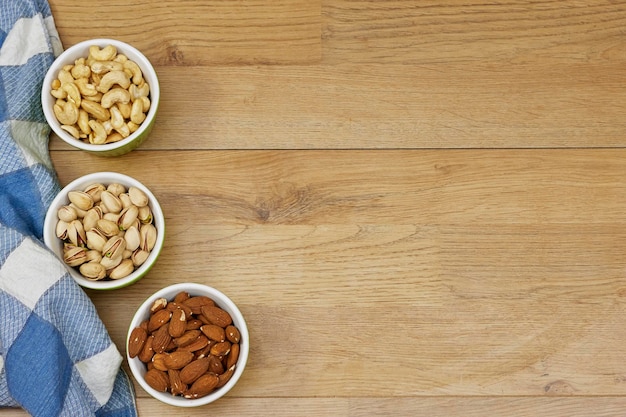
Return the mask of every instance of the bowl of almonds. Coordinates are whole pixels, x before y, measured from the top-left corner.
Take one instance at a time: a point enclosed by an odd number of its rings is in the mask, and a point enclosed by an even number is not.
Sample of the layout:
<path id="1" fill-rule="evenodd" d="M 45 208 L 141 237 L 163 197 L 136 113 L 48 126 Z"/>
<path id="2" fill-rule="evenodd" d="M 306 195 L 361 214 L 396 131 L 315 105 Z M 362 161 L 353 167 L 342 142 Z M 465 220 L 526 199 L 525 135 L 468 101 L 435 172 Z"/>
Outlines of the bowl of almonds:
<path id="1" fill-rule="evenodd" d="M 105 290 L 117 289 L 134 283 L 146 275 L 156 261 L 164 244 L 165 224 L 163 212 L 154 194 L 144 184 L 129 176 L 114 172 L 97 172 L 77 178 L 62 189 L 53 200 L 47 211 L 44 223 L 44 242 L 63 262 L 73 279 L 80 285 L 87 288 Z"/>
<path id="2" fill-rule="evenodd" d="M 160 91 L 157 75 L 149 60 L 138 50 L 129 44 L 113 39 L 92 39 L 75 44 L 59 55 L 47 71 L 42 84 L 41 100 L 45 117 L 51 128 L 58 137 L 73 147 L 102 156 L 117 156 L 131 151 L 141 144 L 148 136 L 154 124 L 159 103 Z"/>
<path id="3" fill-rule="evenodd" d="M 220 398 L 232 389 L 240 378 L 246 365 L 249 352 L 249 336 L 246 323 L 240 311 L 233 301 L 217 289 L 199 283 L 180 283 L 158 290 L 139 307 L 130 324 L 127 337 L 127 357 L 132 374 L 142 388 L 156 399 L 173 406 L 192 407 L 208 404 Z"/>

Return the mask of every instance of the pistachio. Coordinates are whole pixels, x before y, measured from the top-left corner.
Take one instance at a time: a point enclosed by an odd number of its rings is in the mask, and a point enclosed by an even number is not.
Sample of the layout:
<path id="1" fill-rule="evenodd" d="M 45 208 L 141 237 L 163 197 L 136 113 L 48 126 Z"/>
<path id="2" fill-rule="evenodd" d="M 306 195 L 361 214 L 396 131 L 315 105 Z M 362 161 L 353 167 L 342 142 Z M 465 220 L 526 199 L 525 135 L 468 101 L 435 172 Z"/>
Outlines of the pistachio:
<path id="1" fill-rule="evenodd" d="M 109 273 L 109 278 L 114 279 L 120 279 L 125 277 L 129 275 L 134 271 L 134 267 L 133 262 L 129 259 L 123 259 L 118 266 L 112 269 Z"/>
<path id="2" fill-rule="evenodd" d="M 102 219 L 103 215 L 101 207 L 95 206 L 88 210 L 83 218 L 83 225 L 85 230 L 89 230 L 96 227 L 98 220 Z"/>
<path id="3" fill-rule="evenodd" d="M 134 224 L 137 219 L 138 215 L 138 209 L 136 205 L 132 205 L 124 209 L 123 209 L 121 213 L 117 223 L 120 230 L 126 230 Z"/>
<path id="4" fill-rule="evenodd" d="M 74 220 L 69 223 L 67 230 L 67 236 L 71 243 L 76 246 L 82 247 L 86 246 L 86 240 L 87 242 L 86 234 L 84 230 L 83 225 L 79 220 Z"/>
<path id="5" fill-rule="evenodd" d="M 114 213 L 119 213 L 122 208 L 122 203 L 118 197 L 108 190 L 101 192 L 101 198 L 102 204 L 107 208 L 107 212 Z"/>
<path id="6" fill-rule="evenodd" d="M 66 222 L 61 220 L 57 222 L 56 229 L 56 235 L 59 239 L 63 240 L 67 239 L 67 232 L 69 224 Z"/>
<path id="7" fill-rule="evenodd" d="M 137 267 L 138 267 L 144 263 L 147 259 L 150 253 L 150 252 L 139 249 L 136 249 L 131 256 L 131 259 L 136 268 Z"/>
<path id="8" fill-rule="evenodd" d="M 73 203 L 70 203 L 69 206 L 75 209 L 75 210 L 77 214 L 78 218 L 82 219 L 85 215 L 87 211 L 80 208 Z"/>
<path id="9" fill-rule="evenodd" d="M 102 259 L 102 255 L 101 251 L 97 250 L 88 250 L 87 253 L 87 262 L 89 262 L 94 261 L 99 263 Z"/>
<path id="10" fill-rule="evenodd" d="M 118 234 L 119 230 L 117 223 L 107 219 L 102 218 L 98 220 L 96 224 L 96 229 L 100 231 L 104 236 L 109 237 L 115 236 Z"/>
<path id="11" fill-rule="evenodd" d="M 105 268 L 108 272 L 114 268 L 120 264 L 122 260 L 121 256 L 115 258 L 103 257 L 101 261 L 100 262 Z"/>
<path id="12" fill-rule="evenodd" d="M 141 227 L 140 232 L 141 241 L 140 246 L 142 250 L 147 251 L 151 251 L 154 247 L 156 243 L 157 235 L 157 231 L 155 227 L 151 224 L 146 224 Z"/>
<path id="13" fill-rule="evenodd" d="M 102 279 L 106 277 L 106 270 L 103 265 L 96 261 L 90 261 L 92 262 L 83 263 L 79 268 L 80 273 L 86 278 L 92 280 L 98 280 Z"/>
<path id="14" fill-rule="evenodd" d="M 119 218 L 119 213 L 106 213 L 103 215 L 103 219 L 110 221 L 116 224 Z"/>
<path id="15" fill-rule="evenodd" d="M 124 238 L 126 241 L 126 247 L 128 250 L 135 251 L 139 247 L 141 238 L 139 230 L 136 226 L 133 225 L 127 229 Z"/>
<path id="16" fill-rule="evenodd" d="M 66 222 L 70 222 L 78 218 L 78 216 L 76 210 L 72 207 L 68 205 L 64 206 L 63 206 L 58 210 L 57 215 L 59 219 Z"/>
<path id="17" fill-rule="evenodd" d="M 90 195 L 95 203 L 101 202 L 100 201 L 100 196 L 102 192 L 106 190 L 105 185 L 98 183 L 90 185 L 84 189 L 84 192 Z"/>
<path id="18" fill-rule="evenodd" d="M 137 206 L 138 207 L 142 207 L 147 206 L 149 201 L 147 195 L 140 189 L 136 187 L 132 186 L 130 187 L 129 188 L 128 193 L 133 204 Z"/>
<path id="19" fill-rule="evenodd" d="M 153 218 L 152 213 L 150 207 L 148 205 L 144 206 L 138 207 L 138 218 L 141 222 L 143 224 L 147 224 L 152 223 Z"/>
<path id="20" fill-rule="evenodd" d="M 115 196 L 117 197 L 121 194 L 125 192 L 126 192 L 126 188 L 121 184 L 117 183 L 111 183 L 107 188 L 107 190 Z"/>
<path id="21" fill-rule="evenodd" d="M 122 203 L 123 210 L 125 208 L 127 208 L 133 204 L 128 193 L 121 193 L 118 197 Z"/>
<path id="22" fill-rule="evenodd" d="M 87 242 L 87 248 L 97 251 L 101 253 L 107 240 L 107 236 L 104 235 L 101 231 L 96 228 L 93 228 L 86 232 Z"/>
<path id="23" fill-rule="evenodd" d="M 126 248 L 126 244 L 124 238 L 118 236 L 114 236 L 109 239 L 105 244 L 102 250 L 103 254 L 103 257 L 114 258 L 121 257 Z"/>
<path id="24" fill-rule="evenodd" d="M 93 207 L 94 202 L 90 194 L 88 194 L 82 191 L 70 191 L 68 194 L 68 199 L 78 208 L 85 211 Z"/>
<path id="25" fill-rule="evenodd" d="M 86 252 L 87 252 L 84 248 L 75 246 L 67 249 L 64 253 L 63 259 L 66 264 L 73 267 L 78 266 L 82 264 L 87 261 L 87 256 Z"/>

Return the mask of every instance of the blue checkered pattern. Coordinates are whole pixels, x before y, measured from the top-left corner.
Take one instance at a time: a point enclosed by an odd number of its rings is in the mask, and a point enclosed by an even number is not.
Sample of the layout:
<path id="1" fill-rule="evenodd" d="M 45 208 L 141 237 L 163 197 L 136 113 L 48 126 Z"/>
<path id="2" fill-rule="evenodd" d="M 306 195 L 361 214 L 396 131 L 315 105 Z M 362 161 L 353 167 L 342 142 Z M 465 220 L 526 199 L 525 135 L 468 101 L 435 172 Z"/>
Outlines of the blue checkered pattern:
<path id="1" fill-rule="evenodd" d="M 50 132 L 41 110 L 40 91 L 45 72 L 61 48 L 47 0 L 0 0 L 0 406 L 20 407 L 36 417 L 60 416 L 137 417 L 136 406 L 131 382 L 121 368 L 122 357 L 110 338 L 90 299 L 68 274 L 62 262 L 42 244 L 43 221 L 47 207 L 60 189 L 48 152 L 48 136 Z"/>

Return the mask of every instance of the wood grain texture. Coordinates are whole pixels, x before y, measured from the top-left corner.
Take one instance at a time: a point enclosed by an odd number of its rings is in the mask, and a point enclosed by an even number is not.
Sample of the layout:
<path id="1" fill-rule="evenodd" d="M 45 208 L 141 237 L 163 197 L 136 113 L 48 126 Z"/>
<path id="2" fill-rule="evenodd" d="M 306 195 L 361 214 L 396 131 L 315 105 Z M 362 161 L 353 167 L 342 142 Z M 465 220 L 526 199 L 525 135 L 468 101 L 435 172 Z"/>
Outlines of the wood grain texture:
<path id="1" fill-rule="evenodd" d="M 140 151 L 113 161 L 74 152 L 53 154 L 63 184 L 88 171 L 111 169 L 143 179 L 161 200 L 168 227 L 167 242 L 156 269 L 147 278 L 118 294 L 91 294 L 115 340 L 122 347 L 133 307 L 127 303 L 170 283 L 186 280 L 208 283 L 234 296 L 252 328 L 251 357 L 246 374 L 232 395 L 246 397 L 309 397 L 483 395 L 618 395 L 623 391 L 625 331 L 620 321 L 626 307 L 622 277 L 626 264 L 621 258 L 626 242 L 621 215 L 626 196 L 620 174 L 626 167 L 626 153 L 613 150 L 521 150 L 399 151 L 248 151 L 168 152 L 165 160 L 160 152 Z M 177 175 L 145 176 L 151 165 Z"/>
<path id="2" fill-rule="evenodd" d="M 167 415 L 281 416 L 622 416 L 626 407 L 625 327 L 626 171 L 624 55 L 626 3 L 618 1 L 446 1 L 290 0 L 275 2 L 198 0 L 83 3 L 75 0 L 49 0 L 65 47 L 87 38 L 111 36 L 134 44 L 154 62 L 161 82 L 162 103 L 154 131 L 140 149 L 119 158 L 105 159 L 72 150 L 53 135 L 49 146 L 60 183 L 100 170 L 123 172 L 144 182 L 159 198 L 167 217 L 166 246 L 149 276 L 120 292 L 87 291 L 117 346 L 123 353 L 127 328 L 136 307 L 153 292 L 169 284 L 185 281 L 203 282 L 226 292 L 241 308 L 252 333 L 250 360 L 242 379 L 230 394 L 210 406 L 183 411 L 159 404 L 137 386 L 139 416 Z M 20 410 L 0 410 L 0 415 L 23 416 Z M 93 21 L 92 14 L 110 18 Z"/>

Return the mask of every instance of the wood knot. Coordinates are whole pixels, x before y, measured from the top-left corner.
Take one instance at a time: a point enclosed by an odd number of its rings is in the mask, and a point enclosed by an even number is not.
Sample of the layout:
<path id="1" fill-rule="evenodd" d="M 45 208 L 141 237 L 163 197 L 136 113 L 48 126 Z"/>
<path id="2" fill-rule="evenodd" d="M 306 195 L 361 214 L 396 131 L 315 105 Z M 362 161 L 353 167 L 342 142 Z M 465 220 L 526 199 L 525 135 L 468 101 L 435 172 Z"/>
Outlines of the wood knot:
<path id="1" fill-rule="evenodd" d="M 167 62 L 172 65 L 183 65 L 185 64 L 184 59 L 184 53 L 179 49 L 177 45 L 169 45 L 167 48 Z"/>
<path id="2" fill-rule="evenodd" d="M 575 390 L 568 382 L 561 380 L 557 380 L 547 384 L 544 388 L 544 391 L 548 394 L 574 394 Z"/>

